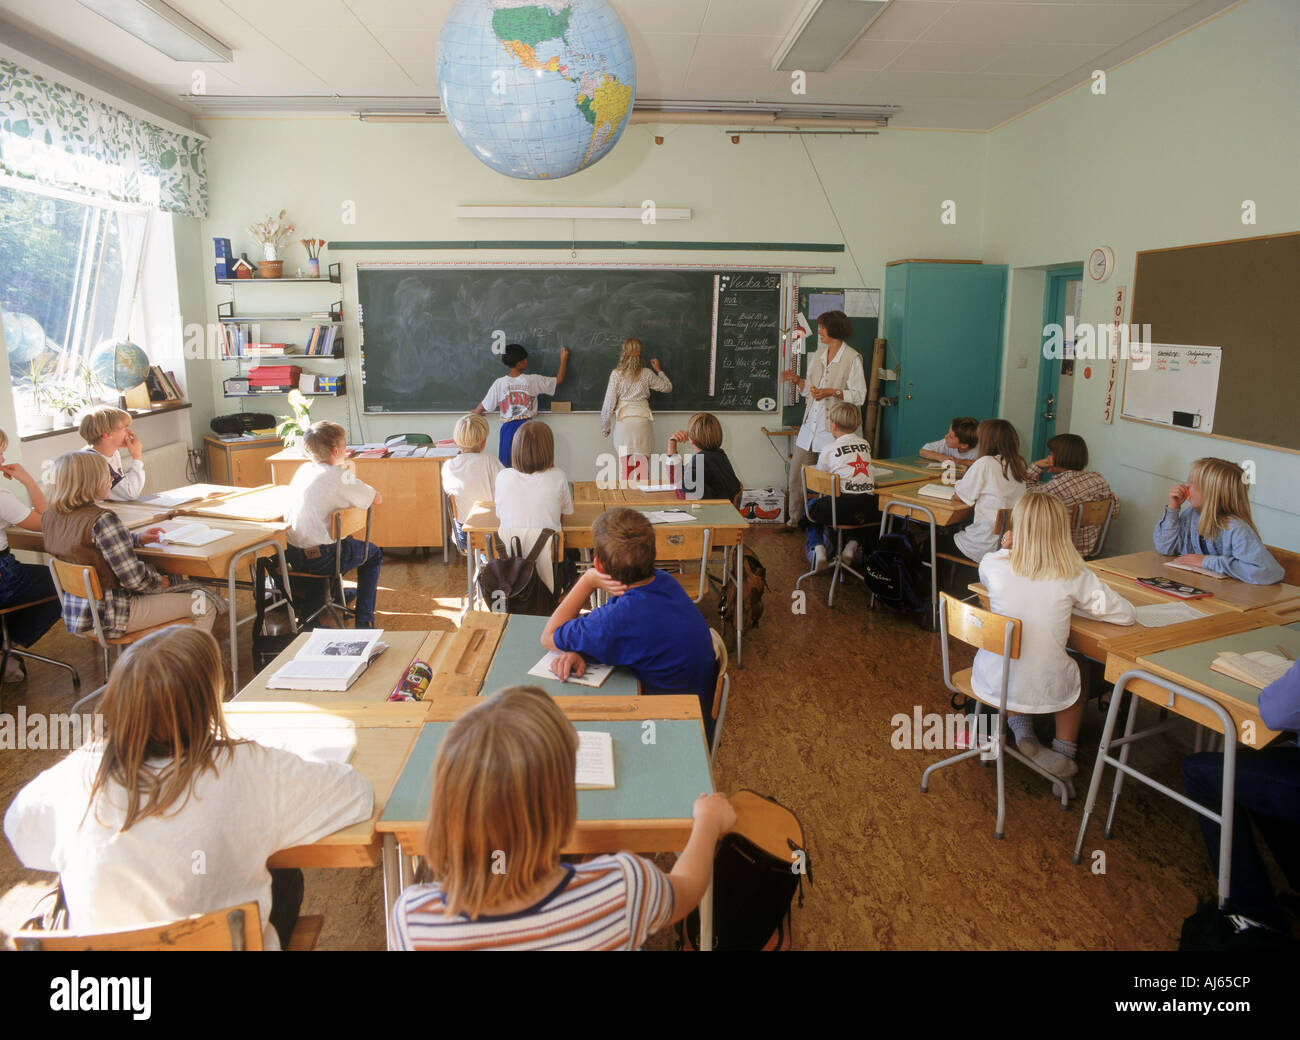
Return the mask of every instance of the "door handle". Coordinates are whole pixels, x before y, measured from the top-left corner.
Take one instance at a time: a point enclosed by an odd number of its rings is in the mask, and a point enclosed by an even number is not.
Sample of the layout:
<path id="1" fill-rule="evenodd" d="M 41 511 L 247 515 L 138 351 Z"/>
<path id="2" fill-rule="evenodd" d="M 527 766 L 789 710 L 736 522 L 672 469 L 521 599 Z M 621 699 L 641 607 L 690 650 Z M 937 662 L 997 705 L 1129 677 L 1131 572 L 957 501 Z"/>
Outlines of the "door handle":
<path id="1" fill-rule="evenodd" d="M 1042 414 L 1042 418 L 1049 421 L 1054 419 L 1054 413 L 1055 395 L 1048 395 L 1045 405 L 1046 409 Z"/>

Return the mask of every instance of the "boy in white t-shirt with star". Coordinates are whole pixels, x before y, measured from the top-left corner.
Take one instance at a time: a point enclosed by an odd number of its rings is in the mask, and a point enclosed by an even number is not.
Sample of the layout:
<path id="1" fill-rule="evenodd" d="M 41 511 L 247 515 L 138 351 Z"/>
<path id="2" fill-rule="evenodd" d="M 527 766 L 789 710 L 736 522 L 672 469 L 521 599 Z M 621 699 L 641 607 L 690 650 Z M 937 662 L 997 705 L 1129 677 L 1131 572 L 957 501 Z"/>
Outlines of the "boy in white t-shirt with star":
<path id="1" fill-rule="evenodd" d="M 553 396 L 565 377 L 570 350 L 566 347 L 561 349 L 561 361 L 556 377 L 526 374 L 528 355 L 525 348 L 518 344 L 508 344 L 501 359 L 510 370 L 509 374 L 494 381 L 482 402 L 473 409 L 473 414 L 481 415 L 488 411 L 499 411 L 502 419 L 498 456 L 503 466 L 509 468 L 511 464 L 511 446 L 516 433 L 523 423 L 533 418 L 537 412 L 538 398 L 543 395 Z"/>
<path id="2" fill-rule="evenodd" d="M 880 519 L 871 468 L 871 446 L 859 431 L 861 412 L 858 406 L 847 401 L 836 401 L 828 409 L 828 418 L 835 440 L 820 452 L 817 468 L 839 478 L 839 494 L 835 503 L 836 519 L 841 526 L 853 525 L 842 553 L 843 562 L 850 565 L 861 542 L 867 540 L 869 526 Z M 832 505 L 829 495 L 810 499 L 807 554 L 815 570 L 822 570 L 828 564 L 828 550 L 832 543 Z"/>

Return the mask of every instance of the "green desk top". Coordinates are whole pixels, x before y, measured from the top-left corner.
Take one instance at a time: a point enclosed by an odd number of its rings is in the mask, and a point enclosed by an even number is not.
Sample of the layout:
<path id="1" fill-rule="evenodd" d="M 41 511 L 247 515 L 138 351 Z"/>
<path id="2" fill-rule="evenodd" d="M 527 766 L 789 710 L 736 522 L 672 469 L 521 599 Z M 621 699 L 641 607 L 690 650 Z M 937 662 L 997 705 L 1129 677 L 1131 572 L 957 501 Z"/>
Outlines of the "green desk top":
<path id="1" fill-rule="evenodd" d="M 515 685 L 535 685 L 553 696 L 602 696 L 635 695 L 639 694 L 639 683 L 634 673 L 623 667 L 616 668 L 600 687 L 591 687 L 528 675 L 528 671 L 537 663 L 545 652 L 539 641 L 547 619 L 528 615 L 511 615 L 508 619 L 479 696 L 485 696 L 505 687 Z"/>
<path id="2" fill-rule="evenodd" d="M 1141 655 L 1142 659 L 1180 676 L 1191 678 L 1227 696 L 1257 707 L 1260 690 L 1210 669 L 1210 664 L 1221 651 L 1244 653 L 1263 650 L 1277 654 L 1279 644 L 1293 657 L 1300 657 L 1300 625 L 1288 626 L 1273 626 L 1225 636 L 1148 655 Z"/>
<path id="3" fill-rule="evenodd" d="M 615 789 L 578 791 L 578 820 L 591 821 L 690 818 L 696 796 L 713 791 L 706 747 L 698 720 L 654 720 L 654 744 L 645 743 L 646 721 L 583 721 L 575 725 L 581 730 L 610 732 L 614 739 Z M 381 820 L 403 824 L 428 820 L 430 807 L 431 779 L 436 753 L 451 723 L 425 723 L 389 796 Z"/>
<path id="4" fill-rule="evenodd" d="M 643 513 L 677 509 L 689 512 L 696 518 L 695 522 L 701 525 L 734 526 L 748 526 L 748 522 L 736 508 L 729 503 L 692 504 L 689 499 L 669 504 L 638 506 L 629 504 L 627 507 Z M 682 522 L 678 524 L 665 524 L 660 526 L 667 527 L 679 526 L 686 527 L 693 525 Z"/>

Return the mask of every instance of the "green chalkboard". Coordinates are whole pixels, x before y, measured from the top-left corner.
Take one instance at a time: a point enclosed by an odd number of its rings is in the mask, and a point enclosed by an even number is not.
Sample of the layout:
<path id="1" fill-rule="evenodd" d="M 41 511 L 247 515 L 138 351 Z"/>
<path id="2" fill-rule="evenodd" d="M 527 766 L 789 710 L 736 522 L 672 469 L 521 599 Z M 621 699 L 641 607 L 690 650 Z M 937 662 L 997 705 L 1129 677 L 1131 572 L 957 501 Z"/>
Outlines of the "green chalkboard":
<path id="1" fill-rule="evenodd" d="M 641 339 L 646 361 L 657 357 L 674 385 L 670 393 L 651 396 L 655 410 L 768 411 L 776 409 L 782 275 L 764 272 L 579 269 L 520 269 L 398 268 L 358 265 L 358 310 L 362 333 L 362 376 L 365 412 L 464 412 L 482 400 L 491 382 L 507 372 L 498 353 L 506 343 L 519 342 L 529 350 L 529 372 L 554 376 L 562 346 L 571 348 L 567 377 L 553 400 L 570 402 L 575 411 L 599 411 L 625 337 Z"/>

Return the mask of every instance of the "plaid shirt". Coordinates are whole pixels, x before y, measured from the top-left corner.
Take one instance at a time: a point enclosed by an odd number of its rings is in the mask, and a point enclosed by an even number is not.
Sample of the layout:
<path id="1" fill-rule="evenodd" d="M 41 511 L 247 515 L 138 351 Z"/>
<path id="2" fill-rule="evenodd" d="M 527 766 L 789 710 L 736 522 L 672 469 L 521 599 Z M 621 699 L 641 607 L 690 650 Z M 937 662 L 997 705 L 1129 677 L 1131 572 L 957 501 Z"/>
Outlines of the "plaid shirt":
<path id="1" fill-rule="evenodd" d="M 136 539 L 113 512 L 106 512 L 92 525 L 91 536 L 93 544 L 103 555 L 121 584 L 121 588 L 106 590 L 101 606 L 101 617 L 106 637 L 118 637 L 127 630 L 132 594 L 147 594 L 163 591 L 162 576 L 153 567 L 139 559 L 135 552 Z M 60 592 L 65 623 L 69 633 L 76 634 L 94 630 L 90 601 Z"/>
<path id="2" fill-rule="evenodd" d="M 1061 500 L 1071 512 L 1076 505 L 1086 502 L 1109 498 L 1114 502 L 1112 521 L 1119 511 L 1119 502 L 1103 476 L 1095 471 L 1065 471 L 1055 475 L 1046 485 L 1040 485 L 1038 481 L 1044 469 L 1035 463 L 1028 469 L 1027 484 L 1029 490 L 1049 493 Z M 1095 548 L 1101 529 L 1101 525 L 1091 525 L 1078 528 L 1073 535 L 1074 544 L 1082 556 L 1087 557 Z"/>

